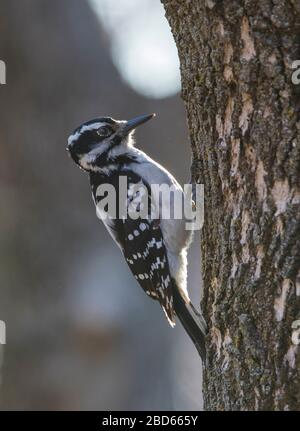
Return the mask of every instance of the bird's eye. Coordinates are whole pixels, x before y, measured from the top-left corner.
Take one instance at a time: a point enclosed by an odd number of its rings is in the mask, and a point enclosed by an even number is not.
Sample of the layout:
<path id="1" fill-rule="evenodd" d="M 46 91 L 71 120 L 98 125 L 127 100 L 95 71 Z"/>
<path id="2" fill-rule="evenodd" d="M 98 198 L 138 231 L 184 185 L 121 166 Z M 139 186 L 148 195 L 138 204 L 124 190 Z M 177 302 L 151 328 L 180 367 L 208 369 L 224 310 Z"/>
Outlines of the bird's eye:
<path id="1" fill-rule="evenodd" d="M 102 126 L 104 127 L 100 127 L 97 131 L 97 134 L 101 137 L 106 137 L 110 136 L 113 132 L 112 128 L 108 126 Z"/>

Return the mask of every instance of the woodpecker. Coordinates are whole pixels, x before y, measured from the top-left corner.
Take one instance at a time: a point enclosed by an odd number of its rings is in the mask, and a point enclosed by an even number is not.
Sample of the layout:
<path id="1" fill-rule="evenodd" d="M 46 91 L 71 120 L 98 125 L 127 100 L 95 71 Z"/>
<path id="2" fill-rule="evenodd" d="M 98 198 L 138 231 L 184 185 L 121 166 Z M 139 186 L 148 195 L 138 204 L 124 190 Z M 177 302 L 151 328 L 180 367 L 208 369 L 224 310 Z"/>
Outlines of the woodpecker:
<path id="1" fill-rule="evenodd" d="M 154 199 L 149 192 L 150 207 L 158 210 L 158 218 L 152 219 L 150 212 L 146 217 L 135 219 L 120 217 L 107 217 L 97 211 L 97 215 L 101 218 L 108 231 L 121 250 L 129 267 L 139 284 L 149 297 L 159 302 L 171 326 L 175 326 L 175 316 L 177 316 L 196 347 L 203 361 L 205 357 L 205 341 L 206 325 L 202 316 L 191 303 L 187 289 L 187 251 L 191 242 L 192 232 L 186 229 L 186 219 L 165 218 L 161 217 L 162 208 L 164 204 L 160 199 Z M 133 134 L 137 127 L 153 118 L 155 114 L 139 116 L 127 121 L 121 121 L 108 117 L 100 117 L 86 122 L 75 129 L 68 139 L 67 149 L 71 157 L 78 166 L 89 174 L 93 199 L 96 206 L 104 197 L 97 192 L 99 186 L 106 184 L 114 186 L 118 197 L 119 189 L 119 180 L 121 176 L 127 179 L 127 191 L 126 198 L 130 203 L 136 198 L 137 192 L 133 197 L 132 189 L 133 185 L 142 184 L 149 191 L 152 184 L 172 186 L 176 192 L 183 195 L 183 189 L 172 175 L 163 167 L 134 146 Z"/>

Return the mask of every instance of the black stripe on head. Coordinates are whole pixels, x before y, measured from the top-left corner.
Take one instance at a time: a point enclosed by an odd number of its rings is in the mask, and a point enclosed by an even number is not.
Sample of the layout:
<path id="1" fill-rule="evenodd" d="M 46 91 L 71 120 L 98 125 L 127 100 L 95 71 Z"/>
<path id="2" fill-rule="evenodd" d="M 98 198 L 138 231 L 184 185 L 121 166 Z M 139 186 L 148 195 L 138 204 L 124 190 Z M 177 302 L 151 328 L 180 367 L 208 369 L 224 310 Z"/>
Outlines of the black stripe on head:
<path id="1" fill-rule="evenodd" d="M 91 120 L 85 123 L 85 125 L 87 125 L 91 124 L 95 122 L 101 122 L 112 125 L 118 124 L 116 123 L 118 122 L 110 117 L 100 117 L 98 118 L 97 118 L 93 120 Z"/>
<path id="2" fill-rule="evenodd" d="M 85 154 L 89 152 L 93 147 L 96 144 L 100 142 L 104 139 L 97 135 L 97 130 L 95 129 L 96 130 L 91 130 L 83 132 L 76 141 L 74 148 L 78 154 Z"/>

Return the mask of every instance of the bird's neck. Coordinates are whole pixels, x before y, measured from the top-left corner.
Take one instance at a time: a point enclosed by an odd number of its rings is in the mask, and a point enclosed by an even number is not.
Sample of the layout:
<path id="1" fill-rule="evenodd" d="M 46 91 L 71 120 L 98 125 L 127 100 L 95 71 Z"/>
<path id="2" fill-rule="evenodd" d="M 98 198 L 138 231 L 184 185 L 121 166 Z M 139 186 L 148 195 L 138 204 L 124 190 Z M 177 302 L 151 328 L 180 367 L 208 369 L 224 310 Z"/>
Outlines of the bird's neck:
<path id="1" fill-rule="evenodd" d="M 103 153 L 98 155 L 93 162 L 91 166 L 91 171 L 99 174 L 105 176 L 109 176 L 112 172 L 121 171 L 123 167 L 132 163 L 136 162 L 137 158 L 135 151 L 132 147 L 125 147 L 121 145 L 109 150 Z"/>
<path id="2" fill-rule="evenodd" d="M 87 172 L 106 173 L 111 169 L 117 169 L 119 164 L 123 164 L 131 161 L 134 159 L 133 154 L 135 150 L 133 146 L 134 142 L 133 140 L 132 133 L 124 139 L 117 135 L 103 151 L 101 147 L 97 148 L 91 152 L 84 156 L 79 159 L 78 162 L 79 166 Z"/>

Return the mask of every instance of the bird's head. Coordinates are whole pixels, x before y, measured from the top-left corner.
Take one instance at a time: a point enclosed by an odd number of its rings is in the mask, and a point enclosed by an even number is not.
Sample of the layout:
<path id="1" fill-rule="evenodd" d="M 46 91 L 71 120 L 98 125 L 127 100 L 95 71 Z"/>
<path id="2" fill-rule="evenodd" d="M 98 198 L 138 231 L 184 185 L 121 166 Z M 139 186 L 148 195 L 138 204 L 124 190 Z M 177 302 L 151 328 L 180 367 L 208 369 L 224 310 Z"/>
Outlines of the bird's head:
<path id="1" fill-rule="evenodd" d="M 102 117 L 91 120 L 84 123 L 75 129 L 73 133 L 69 136 L 67 149 L 77 165 L 87 171 L 97 170 L 97 165 L 103 164 L 110 156 L 125 153 L 133 145 L 131 137 L 134 130 L 140 125 L 146 122 L 155 116 L 155 114 L 138 116 L 128 121 L 121 121 L 115 120 L 109 117 Z"/>

